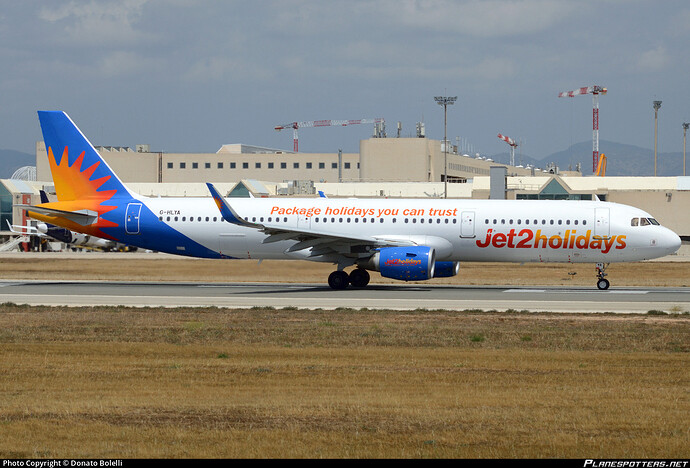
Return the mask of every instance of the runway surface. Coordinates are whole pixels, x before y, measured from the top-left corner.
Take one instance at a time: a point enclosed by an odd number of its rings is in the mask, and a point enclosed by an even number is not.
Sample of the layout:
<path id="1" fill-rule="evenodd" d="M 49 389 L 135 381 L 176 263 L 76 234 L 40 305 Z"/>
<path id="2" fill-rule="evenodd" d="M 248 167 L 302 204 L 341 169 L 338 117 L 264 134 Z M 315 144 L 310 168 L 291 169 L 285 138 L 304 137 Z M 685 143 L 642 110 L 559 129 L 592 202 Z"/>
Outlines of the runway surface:
<path id="1" fill-rule="evenodd" d="M 207 306 L 244 308 L 259 306 L 280 308 L 291 307 L 316 309 L 356 308 L 414 310 L 419 308 L 432 309 L 465 310 L 471 309 L 504 311 L 510 309 L 517 311 L 587 313 L 646 313 L 652 309 L 672 313 L 690 312 L 690 288 L 650 288 L 614 287 L 604 292 L 595 288 L 467 286 L 417 285 L 370 285 L 366 288 L 335 291 L 321 284 L 231 283 L 86 282 L 82 281 L 0 281 L 0 303 L 10 302 L 18 304 L 79 306 L 96 305 L 153 306 L 174 307 L 178 306 L 201 307 Z"/>

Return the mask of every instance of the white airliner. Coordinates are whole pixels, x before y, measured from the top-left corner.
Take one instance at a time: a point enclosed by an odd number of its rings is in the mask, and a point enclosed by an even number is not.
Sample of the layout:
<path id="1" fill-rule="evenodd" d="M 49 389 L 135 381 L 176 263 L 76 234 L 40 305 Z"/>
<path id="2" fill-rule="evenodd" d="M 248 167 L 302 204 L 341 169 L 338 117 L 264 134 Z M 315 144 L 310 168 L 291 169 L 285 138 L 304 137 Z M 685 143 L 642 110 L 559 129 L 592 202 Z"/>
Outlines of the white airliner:
<path id="1" fill-rule="evenodd" d="M 213 198 L 148 198 L 130 191 L 118 178 L 67 115 L 59 111 L 38 111 L 58 200 L 26 208 L 30 217 L 75 231 L 147 249 L 194 257 L 238 259 L 298 259 L 332 263 L 338 266 L 327 280 L 333 289 L 367 286 L 370 277 L 367 270 L 379 271 L 382 276 L 405 281 L 416 281 L 457 275 L 461 262 L 544 262 L 595 263 L 599 289 L 608 289 L 605 268 L 610 262 L 630 262 L 662 257 L 678 250 L 682 241 L 675 233 L 659 224 L 650 214 L 631 206 L 595 201 L 523 201 L 507 200 L 274 198 L 224 199 L 212 184 L 207 184 Z M 349 274 L 344 269 L 355 266 Z"/>

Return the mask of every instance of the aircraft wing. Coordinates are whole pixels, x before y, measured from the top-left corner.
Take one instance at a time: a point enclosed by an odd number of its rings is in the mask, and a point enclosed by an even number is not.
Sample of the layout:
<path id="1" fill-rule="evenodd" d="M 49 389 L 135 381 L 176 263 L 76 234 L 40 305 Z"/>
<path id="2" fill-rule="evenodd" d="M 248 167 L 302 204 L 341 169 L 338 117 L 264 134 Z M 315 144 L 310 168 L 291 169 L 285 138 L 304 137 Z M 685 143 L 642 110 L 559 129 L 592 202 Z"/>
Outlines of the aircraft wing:
<path id="1" fill-rule="evenodd" d="M 42 233 L 36 228 L 32 226 L 28 226 L 14 225 L 10 224 L 9 220 L 7 220 L 7 224 L 10 231 L 16 234 L 27 235 L 34 235 L 40 237 L 48 237 Z"/>
<path id="2" fill-rule="evenodd" d="M 242 226 L 254 228 L 269 235 L 263 242 L 264 244 L 286 240 L 294 240 L 299 241 L 289 248 L 286 252 L 295 252 L 306 249 L 312 248 L 310 257 L 334 253 L 340 254 L 351 251 L 353 246 L 362 247 L 362 254 L 372 249 L 384 247 L 417 245 L 413 242 L 408 240 L 373 236 L 364 236 L 352 234 L 337 234 L 310 229 L 302 229 L 275 224 L 250 222 L 241 217 L 221 195 L 211 183 L 206 183 L 224 219 L 229 222 Z"/>

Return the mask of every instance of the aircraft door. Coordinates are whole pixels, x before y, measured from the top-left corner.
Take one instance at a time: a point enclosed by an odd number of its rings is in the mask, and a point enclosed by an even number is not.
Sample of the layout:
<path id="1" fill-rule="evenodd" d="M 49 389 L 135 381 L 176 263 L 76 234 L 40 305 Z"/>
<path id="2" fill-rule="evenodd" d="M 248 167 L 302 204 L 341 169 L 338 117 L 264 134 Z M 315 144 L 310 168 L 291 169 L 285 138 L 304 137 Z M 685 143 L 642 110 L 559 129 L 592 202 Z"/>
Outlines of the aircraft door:
<path id="1" fill-rule="evenodd" d="M 297 222 L 297 227 L 300 229 L 310 229 L 311 227 L 311 217 L 304 215 L 298 215 Z"/>
<path id="2" fill-rule="evenodd" d="M 142 203 L 128 203 L 125 216 L 125 230 L 127 234 L 139 234 L 140 222 L 140 214 L 142 207 Z"/>
<path id="3" fill-rule="evenodd" d="M 594 236 L 600 236 L 607 239 L 610 235 L 610 217 L 609 208 L 595 208 L 595 217 Z"/>
<path id="4" fill-rule="evenodd" d="M 471 238 L 475 237 L 475 212 L 471 211 L 461 212 L 461 230 L 460 237 L 467 238 Z"/>

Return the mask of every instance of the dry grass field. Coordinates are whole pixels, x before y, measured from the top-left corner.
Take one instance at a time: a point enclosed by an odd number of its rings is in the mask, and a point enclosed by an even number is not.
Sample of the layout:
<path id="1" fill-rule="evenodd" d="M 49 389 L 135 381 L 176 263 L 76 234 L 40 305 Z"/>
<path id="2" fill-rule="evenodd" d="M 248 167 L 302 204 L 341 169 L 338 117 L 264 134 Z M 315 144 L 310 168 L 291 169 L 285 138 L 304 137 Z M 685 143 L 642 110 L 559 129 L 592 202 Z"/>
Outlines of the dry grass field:
<path id="1" fill-rule="evenodd" d="M 555 314 L 426 311 L 261 309 L 75 308 L 0 305 L 0 458 L 625 458 L 687 458 L 690 454 L 690 318 L 688 314 L 659 315 Z M 4 279 L 125 279 L 205 281 L 323 281 L 331 266 L 317 266 L 316 273 L 294 262 L 219 262 L 184 259 L 169 261 L 119 257 L 90 264 L 78 259 L 42 260 L 0 259 Z M 575 270 L 571 265 L 483 265 L 468 266 L 453 282 L 489 284 L 593 284 L 593 266 Z M 613 284 L 688 286 L 687 264 L 650 262 L 610 268 Z"/>
<path id="2" fill-rule="evenodd" d="M 690 341 L 690 317 L 681 314 L 656 316 L 566 315 L 474 312 L 247 309 L 243 310 L 207 309 L 54 308 L 2 305 L 0 315 L 0 458 L 294 457 L 575 458 L 688 458 L 690 443 Z"/>

